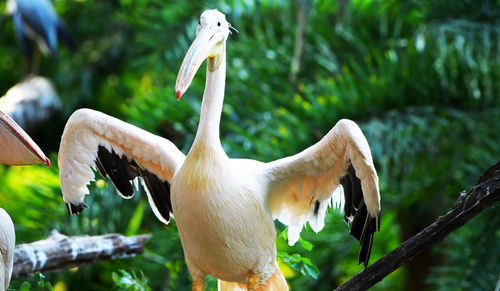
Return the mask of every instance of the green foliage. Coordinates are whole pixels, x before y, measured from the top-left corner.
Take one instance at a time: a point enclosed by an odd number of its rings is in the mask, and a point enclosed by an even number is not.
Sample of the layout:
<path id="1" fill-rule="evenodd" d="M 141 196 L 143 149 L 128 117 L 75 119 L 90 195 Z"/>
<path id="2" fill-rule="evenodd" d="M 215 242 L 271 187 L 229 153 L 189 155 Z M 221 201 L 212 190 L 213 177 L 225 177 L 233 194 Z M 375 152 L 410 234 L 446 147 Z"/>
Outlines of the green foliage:
<path id="1" fill-rule="evenodd" d="M 49 291 L 53 291 L 54 289 L 51 283 L 46 281 L 46 276 L 39 272 L 35 272 L 37 273 L 34 275 L 26 281 L 22 283 L 19 289 L 13 289 L 9 286 L 9 290 L 30 291 L 30 290 Z"/>
<path id="2" fill-rule="evenodd" d="M 277 255 L 279 261 L 284 263 L 293 269 L 292 270 L 300 272 L 302 275 L 317 279 L 320 271 L 317 266 L 315 266 L 309 258 L 303 256 L 299 253 L 295 253 L 291 255 L 286 252 L 278 252 Z M 278 235 L 277 244 L 283 246 L 282 248 L 286 248 L 285 244 L 288 239 L 288 229 L 286 229 Z M 310 252 L 313 248 L 313 244 L 310 242 L 302 238 L 299 238 L 298 243 L 304 251 Z"/>
<path id="3" fill-rule="evenodd" d="M 476 227 L 464 227 L 451 234 L 445 242 L 446 246 L 443 251 L 446 255 L 446 262 L 441 266 L 435 267 L 433 271 L 434 276 L 428 278 L 429 284 L 433 286 L 435 290 L 487 290 L 493 288 L 498 279 L 498 263 L 500 260 L 500 255 L 498 251 L 498 246 L 494 243 L 490 243 L 500 241 L 500 236 L 498 208 L 494 207 L 485 212 L 482 216 L 474 219 L 473 223 Z M 462 278 L 459 280 L 452 280 L 452 278 Z M 460 247 L 468 244 L 467 248 Z"/>
<path id="4" fill-rule="evenodd" d="M 299 254 L 295 254 L 291 255 L 285 252 L 278 252 L 278 258 L 282 259 L 283 262 L 290 266 L 293 270 L 298 271 L 303 275 L 312 277 L 313 279 L 317 279 L 320 271 L 311 261 L 309 258 L 303 257 Z"/>
<path id="5" fill-rule="evenodd" d="M 124 270 L 119 270 L 119 273 L 112 272 L 112 278 L 116 286 L 112 290 L 120 290 L 143 291 L 150 291 L 151 289 L 147 284 L 148 280 L 141 271 L 139 275 L 133 271 L 130 273 Z"/>
<path id="6" fill-rule="evenodd" d="M 228 63 L 225 100 L 221 125 L 221 141 L 229 155 L 268 161 L 296 153 L 319 140 L 341 118 L 351 118 L 360 125 L 370 144 L 380 180 L 382 211 L 381 232 L 376 234 L 370 262 L 375 261 L 442 214 L 453 204 L 458 193 L 473 186 L 480 173 L 499 159 L 496 134 L 500 129 L 499 75 L 500 59 L 499 1 L 487 0 L 434 1 L 412 0 L 236 1 L 178 1 L 171 3 L 153 0 L 96 1 L 92 0 L 66 1 L 56 0 L 54 6 L 75 36 L 80 48 L 73 54 L 62 47 L 57 58 L 42 58 L 41 74 L 53 80 L 64 105 L 62 113 L 51 121 L 51 130 L 42 128 L 33 134 L 55 165 L 58 142 L 64 123 L 75 108 L 88 107 L 113 115 L 171 140 L 184 152 L 189 150 L 197 127 L 205 74 L 202 68 L 179 103 L 175 98 L 174 84 L 181 61 L 192 39 L 200 12 L 217 6 L 239 32 L 231 35 L 227 45 Z M 96 234 L 119 232 L 129 234 L 153 233 L 143 256 L 112 261 L 12 282 L 11 289 L 49 287 L 71 290 L 100 290 L 138 288 L 132 290 L 186 290 L 191 284 L 174 220 L 166 228 L 154 217 L 141 188 L 131 200 L 120 199 L 110 183 L 96 177 L 85 200 L 89 206 L 79 217 L 68 217 L 59 188 L 57 165 L 48 169 L 42 166 L 24 167 L 0 167 L 0 205 L 10 213 L 16 226 L 17 244 L 45 238 L 53 228 L 67 235 Z M 494 208 L 472 220 L 422 257 L 430 257 L 429 270 L 419 270 L 422 288 L 491 290 L 497 281 L 499 256 L 498 245 L 500 222 Z M 330 210 L 324 228 L 318 235 L 305 227 L 298 244 L 290 248 L 286 242 L 286 230 L 276 240 L 281 265 L 293 290 L 330 290 L 364 269 L 356 264 L 360 245 L 351 237 L 339 211 Z M 0 14 L 0 88 L 3 93 L 18 81 L 22 69 L 22 60 L 9 17 Z M 300 71 L 293 77 L 290 70 L 295 53 L 298 5 L 305 7 L 307 15 Z M 400 269 L 375 286 L 373 290 L 401 290 L 412 274 Z M 216 280 L 208 277 L 208 290 L 215 290 Z M 5 11 L 5 1 L 0 3 L 0 10 Z"/>

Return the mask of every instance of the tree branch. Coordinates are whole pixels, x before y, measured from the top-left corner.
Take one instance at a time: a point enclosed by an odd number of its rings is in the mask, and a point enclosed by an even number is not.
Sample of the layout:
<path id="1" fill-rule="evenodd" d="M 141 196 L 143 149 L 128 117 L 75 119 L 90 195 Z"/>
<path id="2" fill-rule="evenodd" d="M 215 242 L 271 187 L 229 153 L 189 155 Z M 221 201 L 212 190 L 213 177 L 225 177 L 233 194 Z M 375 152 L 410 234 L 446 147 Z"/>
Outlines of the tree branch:
<path id="1" fill-rule="evenodd" d="M 136 236 L 126 237 L 120 234 L 109 234 L 97 236 L 75 236 L 69 237 L 61 234 L 54 229 L 51 234 L 47 239 L 26 244 L 17 245 L 15 249 L 14 260 L 14 266 L 12 274 L 12 278 L 28 277 L 38 271 L 45 272 L 55 271 L 93 263 L 99 261 L 120 258 L 131 257 L 143 253 L 145 242 L 151 238 L 150 234 Z"/>
<path id="2" fill-rule="evenodd" d="M 433 223 L 392 251 L 334 290 L 366 290 L 384 278 L 398 268 L 425 250 L 443 240 L 446 236 L 489 207 L 500 200 L 500 162 L 498 162 L 483 173 L 476 185 L 468 193 L 462 192 L 459 196 L 457 202 L 449 212 L 439 218 Z"/>

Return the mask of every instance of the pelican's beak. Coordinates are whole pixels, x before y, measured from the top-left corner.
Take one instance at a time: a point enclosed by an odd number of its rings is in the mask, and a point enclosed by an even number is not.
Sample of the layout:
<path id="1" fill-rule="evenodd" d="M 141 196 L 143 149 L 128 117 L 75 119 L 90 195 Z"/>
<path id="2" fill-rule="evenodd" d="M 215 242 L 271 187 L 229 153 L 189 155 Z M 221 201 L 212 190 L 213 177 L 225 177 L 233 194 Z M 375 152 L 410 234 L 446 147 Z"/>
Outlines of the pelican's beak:
<path id="1" fill-rule="evenodd" d="M 219 56 L 223 53 L 224 39 L 224 35 L 221 33 L 216 31 L 208 25 L 198 28 L 197 34 L 184 59 L 180 68 L 176 82 L 175 88 L 178 101 L 185 92 L 191 83 L 197 71 L 204 60 L 208 58 L 209 62 L 208 67 L 209 71 L 213 71 L 217 69 L 220 64 L 221 60 Z"/>
<path id="2" fill-rule="evenodd" d="M 24 165 L 45 163 L 49 168 L 50 164 L 50 161 L 38 146 L 18 124 L 2 111 L 0 111 L 0 164 L 17 165 Z"/>

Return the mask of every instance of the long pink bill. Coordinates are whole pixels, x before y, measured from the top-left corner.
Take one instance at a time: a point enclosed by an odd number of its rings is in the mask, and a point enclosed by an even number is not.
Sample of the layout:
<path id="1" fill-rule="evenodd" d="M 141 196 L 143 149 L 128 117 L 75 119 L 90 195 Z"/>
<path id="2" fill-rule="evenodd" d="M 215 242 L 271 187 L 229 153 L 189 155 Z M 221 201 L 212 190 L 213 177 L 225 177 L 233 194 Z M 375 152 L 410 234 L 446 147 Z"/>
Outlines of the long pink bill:
<path id="1" fill-rule="evenodd" d="M 10 165 L 25 165 L 45 163 L 49 168 L 50 164 L 50 161 L 38 146 L 22 128 L 18 124 L 2 111 L 0 111 L 0 163 Z"/>

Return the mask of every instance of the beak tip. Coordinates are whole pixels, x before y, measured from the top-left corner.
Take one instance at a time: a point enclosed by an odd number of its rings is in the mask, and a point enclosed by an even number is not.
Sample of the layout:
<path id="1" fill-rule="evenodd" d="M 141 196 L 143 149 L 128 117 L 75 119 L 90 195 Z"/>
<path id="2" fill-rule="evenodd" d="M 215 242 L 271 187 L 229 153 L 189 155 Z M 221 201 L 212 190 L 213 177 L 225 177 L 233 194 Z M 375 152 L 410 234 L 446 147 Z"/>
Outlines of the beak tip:
<path id="1" fill-rule="evenodd" d="M 50 167 L 50 163 L 51 165 L 50 160 L 49 158 L 48 158 L 47 157 L 45 161 L 47 168 Z"/>
<path id="2" fill-rule="evenodd" d="M 178 102 L 180 99 L 182 94 L 180 90 L 177 90 L 176 92 Z"/>

